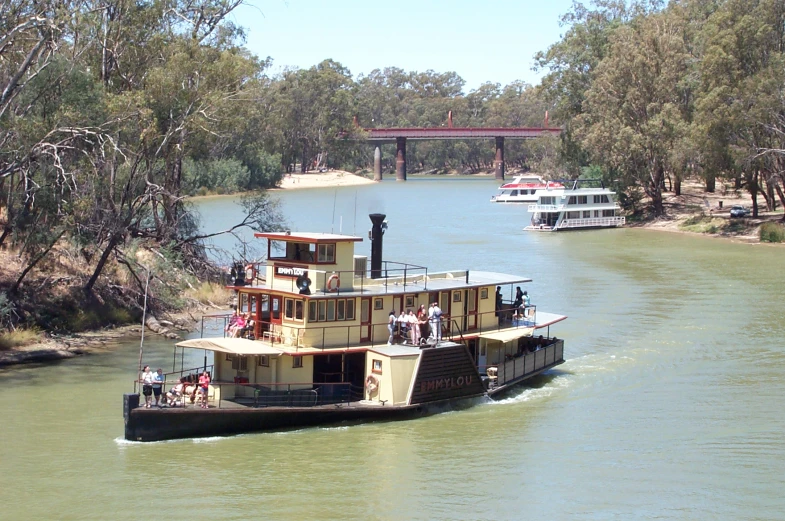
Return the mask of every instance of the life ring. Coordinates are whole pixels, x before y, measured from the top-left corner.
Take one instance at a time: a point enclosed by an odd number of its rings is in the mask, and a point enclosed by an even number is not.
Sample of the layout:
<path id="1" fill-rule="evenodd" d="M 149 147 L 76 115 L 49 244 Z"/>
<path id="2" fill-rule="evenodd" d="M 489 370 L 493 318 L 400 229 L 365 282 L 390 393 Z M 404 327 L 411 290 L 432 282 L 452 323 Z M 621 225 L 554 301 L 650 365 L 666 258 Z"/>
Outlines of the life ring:
<path id="1" fill-rule="evenodd" d="M 379 381 L 376 376 L 371 374 L 366 378 L 365 383 L 365 387 L 369 394 L 373 394 L 377 390 L 379 386 Z"/>
<path id="2" fill-rule="evenodd" d="M 340 286 L 340 278 L 338 274 L 332 274 L 328 279 L 326 285 L 327 291 L 331 292 L 335 292 Z"/>
<path id="3" fill-rule="evenodd" d="M 256 276 L 256 270 L 253 264 L 250 263 L 245 266 L 244 271 L 245 269 L 246 280 L 251 281 L 255 280 Z"/>

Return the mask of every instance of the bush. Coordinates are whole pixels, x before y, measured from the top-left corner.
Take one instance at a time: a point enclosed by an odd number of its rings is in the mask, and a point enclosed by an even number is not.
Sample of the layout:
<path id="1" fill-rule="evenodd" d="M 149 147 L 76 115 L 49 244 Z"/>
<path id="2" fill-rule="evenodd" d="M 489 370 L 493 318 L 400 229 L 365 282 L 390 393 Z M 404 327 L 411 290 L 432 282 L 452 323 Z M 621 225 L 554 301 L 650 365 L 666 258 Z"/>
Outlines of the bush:
<path id="1" fill-rule="evenodd" d="M 34 329 L 19 329 L 17 330 L 8 332 L 0 333 L 0 351 L 8 350 L 12 348 L 31 344 L 40 341 L 41 337 L 40 332 Z"/>
<path id="2" fill-rule="evenodd" d="M 780 243 L 785 241 L 785 227 L 775 222 L 766 222 L 761 225 L 759 235 L 761 243 L 762 242 Z"/>

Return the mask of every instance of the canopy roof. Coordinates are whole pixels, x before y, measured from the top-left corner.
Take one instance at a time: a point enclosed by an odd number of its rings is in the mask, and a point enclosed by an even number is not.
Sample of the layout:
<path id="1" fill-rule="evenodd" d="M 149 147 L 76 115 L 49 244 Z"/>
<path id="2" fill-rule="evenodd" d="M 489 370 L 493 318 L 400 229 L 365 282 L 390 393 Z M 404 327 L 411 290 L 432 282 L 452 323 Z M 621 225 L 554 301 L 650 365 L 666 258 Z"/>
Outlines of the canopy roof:
<path id="1" fill-rule="evenodd" d="M 209 338 L 193 339 L 180 342 L 176 344 L 179 347 L 186 348 L 204 349 L 219 352 L 240 355 L 259 355 L 280 356 L 284 351 L 260 341 L 256 341 L 240 338 L 217 338 Z"/>

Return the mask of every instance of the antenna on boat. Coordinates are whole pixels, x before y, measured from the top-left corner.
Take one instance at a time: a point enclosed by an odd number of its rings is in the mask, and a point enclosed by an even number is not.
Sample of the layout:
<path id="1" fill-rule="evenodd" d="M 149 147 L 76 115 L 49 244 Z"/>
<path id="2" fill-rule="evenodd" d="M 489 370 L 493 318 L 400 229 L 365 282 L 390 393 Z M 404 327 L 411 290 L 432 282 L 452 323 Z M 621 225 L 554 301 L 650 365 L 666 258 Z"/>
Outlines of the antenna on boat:
<path id="1" fill-rule="evenodd" d="M 142 266 L 147 272 L 147 277 L 146 281 L 144 298 L 143 311 L 142 324 L 140 345 L 139 354 L 139 378 L 141 379 L 142 362 L 144 337 L 146 318 L 147 299 L 148 295 L 149 284 L 151 272 L 149 268 Z"/>
<path id="2" fill-rule="evenodd" d="M 355 193 L 354 210 L 354 217 L 353 232 L 352 234 L 356 236 L 356 218 L 357 202 L 357 198 L 358 192 L 356 189 Z"/>
<path id="3" fill-rule="evenodd" d="M 334 193 L 334 202 L 332 218 L 331 223 L 331 233 L 333 233 L 334 229 L 335 212 L 337 199 L 337 188 Z"/>

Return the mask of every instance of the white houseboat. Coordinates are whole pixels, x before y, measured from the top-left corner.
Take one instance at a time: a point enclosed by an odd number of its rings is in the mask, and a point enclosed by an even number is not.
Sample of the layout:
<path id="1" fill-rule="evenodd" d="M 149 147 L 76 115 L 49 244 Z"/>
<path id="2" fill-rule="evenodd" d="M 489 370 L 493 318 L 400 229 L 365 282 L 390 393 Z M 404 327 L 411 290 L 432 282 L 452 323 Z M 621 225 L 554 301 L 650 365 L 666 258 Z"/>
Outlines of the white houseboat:
<path id="1" fill-rule="evenodd" d="M 426 267 L 382 260 L 382 237 L 387 227 L 382 214 L 371 214 L 371 258 L 355 254 L 355 244 L 363 241 L 361 237 L 322 233 L 277 232 L 255 234 L 269 242 L 264 281 L 255 273 L 232 286 L 238 295 L 237 312 L 249 314 L 253 320 L 239 338 L 221 336 L 183 341 L 175 346 L 172 371 L 165 374 L 167 389 L 183 378 L 195 391 L 198 375 L 207 372 L 211 380 L 202 407 L 189 400 L 189 390 L 166 407 L 140 407 L 139 380 L 134 383 L 134 392 L 124 395 L 125 439 L 140 441 L 233 434 L 340 422 L 404 419 L 438 412 L 454 403 L 472 401 L 497 394 L 563 362 L 563 340 L 550 336 L 550 326 L 567 317 L 538 310 L 535 305 L 513 311 L 513 291 L 532 279 L 488 271 L 431 271 Z M 400 330 L 401 321 L 388 330 L 390 312 L 433 308 L 435 302 L 441 311 L 419 326 L 422 339 Z M 178 350 L 197 350 L 196 357 L 179 356 Z M 199 360 L 199 367 L 184 367 L 183 359 Z"/>
<path id="2" fill-rule="evenodd" d="M 596 181 L 572 181 L 567 187 L 555 188 L 549 188 L 536 191 L 537 203 L 528 205 L 528 210 L 532 215 L 530 225 L 526 226 L 524 230 L 539 231 L 554 231 L 576 229 L 617 227 L 625 225 L 625 217 L 618 214 L 621 208 L 615 199 L 615 193 Z M 596 184 L 592 187 L 586 186 L 588 184 Z"/>
<path id="3" fill-rule="evenodd" d="M 503 184 L 499 188 L 499 193 L 491 197 L 491 202 L 506 203 L 532 203 L 536 201 L 536 191 L 549 187 L 558 188 L 564 186 L 560 183 L 556 182 L 546 182 L 541 176 L 534 174 L 523 174 L 515 177 L 511 182 Z"/>

